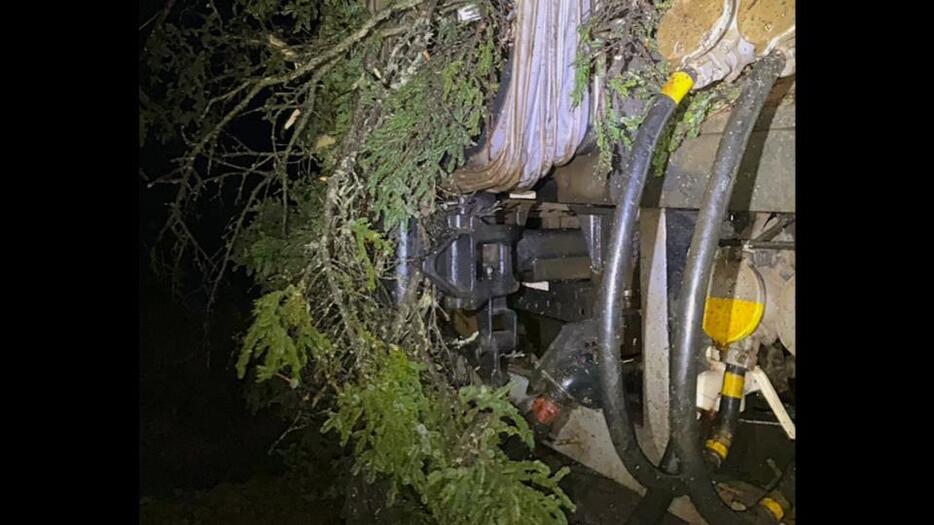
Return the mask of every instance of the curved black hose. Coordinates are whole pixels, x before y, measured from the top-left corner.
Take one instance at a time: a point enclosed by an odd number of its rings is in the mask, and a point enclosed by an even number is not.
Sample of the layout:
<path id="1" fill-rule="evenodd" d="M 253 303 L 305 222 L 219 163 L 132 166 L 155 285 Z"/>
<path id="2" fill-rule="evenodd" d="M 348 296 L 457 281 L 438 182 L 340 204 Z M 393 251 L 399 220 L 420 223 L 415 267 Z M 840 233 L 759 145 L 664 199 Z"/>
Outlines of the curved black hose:
<path id="1" fill-rule="evenodd" d="M 638 482 L 648 488 L 682 493 L 684 488 L 679 478 L 655 467 L 644 454 L 637 441 L 633 425 L 626 409 L 623 380 L 619 354 L 623 329 L 623 294 L 633 271 L 632 251 L 635 227 L 645 181 L 657 142 L 678 103 L 666 94 L 659 94 L 654 100 L 636 136 L 621 193 L 617 202 L 607 260 L 597 302 L 599 373 L 603 411 L 614 447 L 626 468 Z"/>
<path id="2" fill-rule="evenodd" d="M 646 493 L 640 500 L 631 514 L 626 521 L 626 525 L 656 525 L 661 522 L 674 498 L 674 493 L 672 492 L 660 489 L 649 489 Z"/>
<path id="3" fill-rule="evenodd" d="M 696 390 L 699 360 L 702 354 L 701 328 L 707 289 L 714 257 L 718 246 L 720 227 L 725 215 L 739 167 L 753 128 L 766 99 L 784 66 L 784 56 L 774 52 L 755 65 L 731 114 L 719 146 L 711 177 L 705 191 L 684 273 L 671 358 L 670 387 L 670 420 L 675 450 L 691 499 L 701 515 L 710 523 L 721 525 L 754 523 L 753 512 L 735 512 L 726 506 L 716 491 L 702 456 L 703 447 L 696 412 Z"/>
<path id="4" fill-rule="evenodd" d="M 662 521 L 675 496 L 674 492 L 660 488 L 649 488 L 644 496 L 640 500 L 636 507 L 627 519 L 626 525 L 656 525 Z M 678 471 L 678 462 L 671 442 L 669 440 L 660 462 L 660 466 L 663 471 L 672 473 Z"/>

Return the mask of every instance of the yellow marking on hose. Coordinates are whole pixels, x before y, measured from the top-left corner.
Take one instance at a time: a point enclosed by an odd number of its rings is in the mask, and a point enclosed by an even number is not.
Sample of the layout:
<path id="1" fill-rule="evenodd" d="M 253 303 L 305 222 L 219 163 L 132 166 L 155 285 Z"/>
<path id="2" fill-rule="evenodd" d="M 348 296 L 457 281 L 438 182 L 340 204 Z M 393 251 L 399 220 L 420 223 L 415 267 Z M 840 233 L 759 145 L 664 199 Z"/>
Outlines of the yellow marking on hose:
<path id="1" fill-rule="evenodd" d="M 732 398 L 741 399 L 743 398 L 744 386 L 744 376 L 727 371 L 724 376 L 721 392 L 721 395 Z"/>
<path id="2" fill-rule="evenodd" d="M 706 448 L 716 453 L 721 459 L 725 459 L 728 453 L 727 447 L 722 443 L 716 440 L 711 439 L 706 442 Z"/>
<path id="3" fill-rule="evenodd" d="M 765 507 L 775 516 L 776 520 L 781 520 L 784 515 L 784 510 L 780 504 L 773 499 L 768 497 L 766 497 L 761 500 L 760 504 Z"/>
<path id="4" fill-rule="evenodd" d="M 661 93 L 674 100 L 676 104 L 680 103 L 684 96 L 689 92 L 693 85 L 694 81 L 689 74 L 682 71 L 677 71 L 670 76 L 665 85 L 661 88 Z"/>

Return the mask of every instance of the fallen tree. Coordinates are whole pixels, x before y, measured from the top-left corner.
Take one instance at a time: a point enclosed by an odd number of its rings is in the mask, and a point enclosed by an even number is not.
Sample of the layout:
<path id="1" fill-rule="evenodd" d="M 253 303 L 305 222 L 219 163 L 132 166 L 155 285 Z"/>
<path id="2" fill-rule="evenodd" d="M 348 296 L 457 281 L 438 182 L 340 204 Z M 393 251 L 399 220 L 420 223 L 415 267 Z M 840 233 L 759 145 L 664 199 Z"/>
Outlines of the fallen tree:
<path id="1" fill-rule="evenodd" d="M 400 0 L 394 2 L 341 0 L 239 0 L 223 6 L 211 2 L 170 4 L 152 19 L 141 63 L 140 140 L 179 144 L 184 152 L 171 171 L 148 181 L 174 190 L 162 236 L 165 270 L 194 266 L 208 282 L 208 309 L 227 273 L 244 267 L 263 290 L 236 364 L 238 374 L 261 383 L 264 400 L 282 403 L 295 415 L 291 429 L 314 433 L 312 412 L 324 406 L 330 414 L 321 432 L 333 431 L 353 447 L 356 470 L 369 479 L 388 482 L 390 503 L 398 492 L 415 501 L 427 518 L 442 523 L 563 523 L 574 506 L 557 484 L 566 471 L 554 473 L 540 461 L 510 459 L 501 446 L 511 436 L 532 447 L 532 433 L 505 393 L 477 385 L 453 388 L 454 352 L 437 324 L 444 316 L 428 283 L 418 282 L 404 304 L 392 308 L 384 283 L 390 278 L 397 229 L 409 219 L 428 217 L 445 196 L 444 184 L 465 159 L 465 151 L 476 145 L 496 93 L 510 35 L 510 1 Z M 650 49 L 658 10 L 649 2 L 609 2 L 581 28 L 577 99 L 596 73 L 608 88 L 595 131 L 608 170 L 615 142 L 624 143 L 639 119 L 620 110 L 620 98 L 648 98 L 665 73 Z M 217 250 L 196 236 L 191 225 L 205 201 L 227 201 L 235 211 Z M 673 131 L 676 140 L 702 121 L 713 99 L 700 97 Z M 635 58 L 641 69 L 626 66 Z"/>

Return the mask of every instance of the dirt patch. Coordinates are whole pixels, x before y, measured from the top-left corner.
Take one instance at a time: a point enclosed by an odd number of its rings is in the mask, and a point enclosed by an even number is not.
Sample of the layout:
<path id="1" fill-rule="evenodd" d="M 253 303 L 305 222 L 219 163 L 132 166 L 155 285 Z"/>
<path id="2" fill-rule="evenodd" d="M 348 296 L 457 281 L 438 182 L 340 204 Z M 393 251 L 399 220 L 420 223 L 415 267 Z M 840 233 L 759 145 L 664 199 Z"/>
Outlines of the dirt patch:
<path id="1" fill-rule="evenodd" d="M 572 472 L 562 480 L 561 485 L 577 507 L 577 511 L 569 517 L 569 525 L 601 525 L 625 523 L 641 499 L 639 494 L 560 454 L 545 447 L 538 447 L 536 454 L 541 460 L 556 469 L 567 465 Z M 660 521 L 660 525 L 684 525 L 686 522 L 669 513 Z"/>
<path id="2" fill-rule="evenodd" d="M 719 0 L 687 0 L 675 4 L 664 16 L 658 28 L 657 36 L 659 51 L 669 61 L 675 64 L 680 63 L 683 58 L 698 49 L 709 36 L 710 30 L 723 12 L 723 2 Z"/>
<path id="3" fill-rule="evenodd" d="M 753 2 L 745 2 L 741 4 L 738 16 L 738 24 L 741 34 L 750 42 L 755 45 L 757 54 L 764 51 L 770 41 L 783 34 L 795 24 L 795 10 L 796 2 L 792 0 L 761 0 Z"/>
<path id="4" fill-rule="evenodd" d="M 242 484 L 221 484 L 210 490 L 178 495 L 172 498 L 158 499 L 143 498 L 140 503 L 140 525 L 199 525 L 220 524 L 231 525 L 273 523 L 280 525 L 335 525 L 343 523 L 340 513 L 342 500 L 313 499 L 296 488 L 296 483 L 285 476 L 277 477 L 258 476 Z"/>

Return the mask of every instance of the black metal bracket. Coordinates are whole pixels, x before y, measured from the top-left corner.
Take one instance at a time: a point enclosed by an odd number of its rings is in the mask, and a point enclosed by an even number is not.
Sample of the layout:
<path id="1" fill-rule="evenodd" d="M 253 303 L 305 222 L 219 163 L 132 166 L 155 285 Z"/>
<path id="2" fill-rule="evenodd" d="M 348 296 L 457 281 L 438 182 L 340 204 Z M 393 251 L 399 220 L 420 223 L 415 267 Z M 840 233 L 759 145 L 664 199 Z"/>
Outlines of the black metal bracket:
<path id="1" fill-rule="evenodd" d="M 516 312 L 508 308 L 505 297 L 497 297 L 488 301 L 479 318 L 479 346 L 477 350 L 477 359 L 480 364 L 479 375 L 497 387 L 504 385 L 508 382 L 508 377 L 501 365 L 501 357 L 515 350 L 517 343 L 517 317 Z"/>
<path id="2" fill-rule="evenodd" d="M 445 306 L 455 309 L 477 310 L 492 298 L 510 294 L 519 290 L 519 283 L 515 275 L 513 266 L 513 246 L 518 238 L 522 228 L 513 225 L 491 224 L 486 221 L 492 217 L 469 211 L 466 206 L 462 206 L 446 217 L 447 225 L 451 234 L 448 239 L 425 256 L 422 266 L 423 273 L 444 293 Z"/>
<path id="3" fill-rule="evenodd" d="M 517 339 L 517 326 L 516 313 L 507 307 L 506 296 L 519 290 L 520 285 L 515 272 L 514 249 L 523 228 L 516 225 L 496 224 L 494 215 L 488 212 L 495 200 L 491 194 L 481 194 L 463 202 L 445 218 L 449 234 L 448 239 L 426 255 L 422 264 L 422 272 L 444 293 L 443 304 L 450 309 L 481 310 L 479 321 L 479 344 L 475 356 L 483 379 L 495 385 L 505 384 L 509 380 L 501 365 L 501 357 L 515 350 Z"/>

